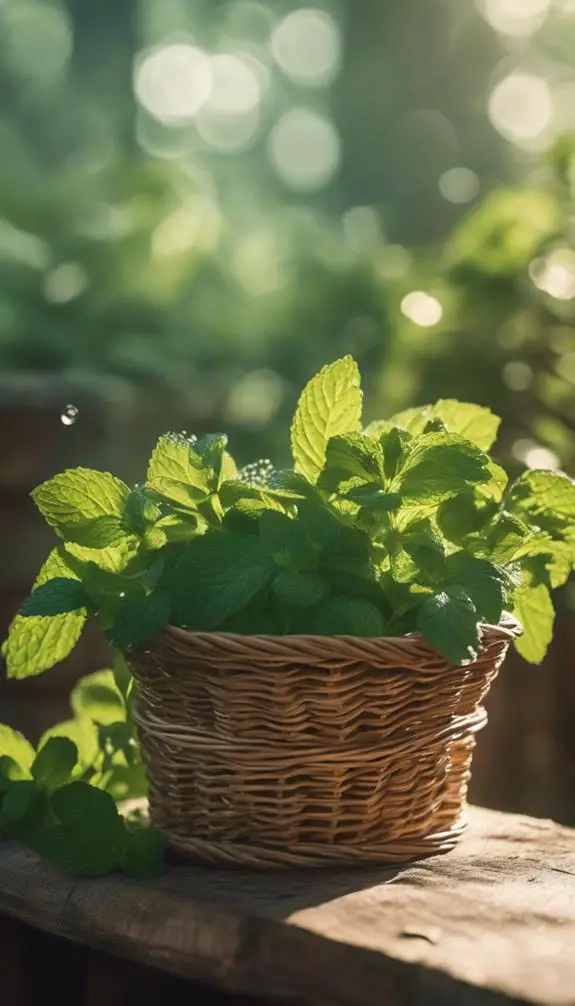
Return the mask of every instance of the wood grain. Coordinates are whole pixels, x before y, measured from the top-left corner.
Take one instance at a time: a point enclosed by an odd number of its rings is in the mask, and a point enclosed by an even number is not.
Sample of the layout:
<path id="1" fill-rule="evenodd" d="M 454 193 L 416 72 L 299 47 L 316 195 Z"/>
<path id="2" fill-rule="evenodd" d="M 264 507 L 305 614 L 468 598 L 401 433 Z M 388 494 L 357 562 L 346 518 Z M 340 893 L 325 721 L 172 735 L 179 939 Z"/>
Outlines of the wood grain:
<path id="1" fill-rule="evenodd" d="M 455 852 L 397 870 L 294 871 L 283 875 L 174 866 L 160 879 L 143 883 L 117 876 L 96 881 L 73 881 L 17 846 L 0 847 L 0 911 L 51 933 L 135 961 L 152 965 L 174 974 L 236 992 L 321 1006 L 441 1006 L 515 1002 L 561 1006 L 575 1003 L 575 832 L 546 821 L 471 809 L 469 831 Z"/>

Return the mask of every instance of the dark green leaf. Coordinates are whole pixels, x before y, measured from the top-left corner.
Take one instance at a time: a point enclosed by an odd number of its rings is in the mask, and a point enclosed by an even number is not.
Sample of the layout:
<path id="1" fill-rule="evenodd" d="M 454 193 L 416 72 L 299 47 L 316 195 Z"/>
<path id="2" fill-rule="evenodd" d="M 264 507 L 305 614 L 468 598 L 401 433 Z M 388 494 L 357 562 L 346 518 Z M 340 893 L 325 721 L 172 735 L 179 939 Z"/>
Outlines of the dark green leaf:
<path id="1" fill-rule="evenodd" d="M 51 615 L 56 615 L 71 612 L 80 612 L 86 615 L 86 607 L 89 603 L 89 598 L 84 589 L 83 585 L 76 579 L 59 577 L 52 579 L 33 590 L 20 609 L 20 615 L 24 617 Z"/>
<path id="2" fill-rule="evenodd" d="M 273 581 L 272 588 L 275 595 L 280 603 L 290 608 L 307 608 L 317 603 L 325 592 L 325 584 L 321 577 L 314 573 L 293 573 L 287 570 L 279 573 Z"/>
<path id="3" fill-rule="evenodd" d="M 477 612 L 469 595 L 461 588 L 450 587 L 425 598 L 417 612 L 417 627 L 434 647 L 457 667 L 475 660 L 479 652 L 480 640 Z"/>
<path id="4" fill-rule="evenodd" d="M 36 784 L 33 780 L 18 780 L 10 783 L 3 797 L 0 820 L 2 827 L 11 829 L 15 826 L 19 825 L 31 814 L 39 799 L 39 793 Z"/>
<path id="5" fill-rule="evenodd" d="M 367 637 L 385 636 L 386 626 L 382 613 L 372 604 L 365 600 L 340 596 L 327 598 L 317 605 L 302 612 L 289 624 L 287 631 L 291 634 L 336 635 L 347 635 Z"/>
<path id="6" fill-rule="evenodd" d="M 472 556 L 463 552 L 452 554 L 448 559 L 446 565 L 446 572 L 450 582 L 461 585 L 472 601 L 480 618 L 492 624 L 498 624 L 506 600 L 505 581 L 504 573 L 489 561 Z"/>
<path id="7" fill-rule="evenodd" d="M 157 590 L 149 595 L 139 594 L 129 595 L 120 599 L 115 613 L 113 625 L 107 634 L 113 645 L 120 647 L 127 647 L 143 641 L 158 633 L 170 620 L 170 597 L 166 590 Z"/>
<path id="8" fill-rule="evenodd" d="M 131 490 L 126 502 L 124 514 L 126 521 L 133 532 L 137 534 L 143 534 L 149 527 L 160 518 L 161 513 L 159 505 L 150 495 L 144 486 L 137 486 Z"/>
<path id="9" fill-rule="evenodd" d="M 65 737 L 51 737 L 39 751 L 31 768 L 33 777 L 39 787 L 49 791 L 53 790 L 69 781 L 78 760 L 78 750 L 74 742 Z"/>
<path id="10" fill-rule="evenodd" d="M 34 838 L 33 845 L 37 853 L 64 871 L 80 878 L 98 877 L 110 873 L 119 866 L 123 853 L 123 839 L 110 842 L 107 835 L 100 829 L 90 832 L 86 829 L 63 824 L 51 826 L 39 832 Z M 113 801 L 111 797 L 91 787 L 86 787 L 94 793 L 97 793 Z M 84 785 L 80 783 L 73 785 Z"/>
<path id="11" fill-rule="evenodd" d="M 256 594 L 272 580 L 274 568 L 263 542 L 251 535 L 240 535 L 223 530 L 210 532 L 188 544 L 173 571 L 170 586 L 173 618 L 176 624 L 205 631 L 213 630 L 223 621 L 247 605 Z"/>

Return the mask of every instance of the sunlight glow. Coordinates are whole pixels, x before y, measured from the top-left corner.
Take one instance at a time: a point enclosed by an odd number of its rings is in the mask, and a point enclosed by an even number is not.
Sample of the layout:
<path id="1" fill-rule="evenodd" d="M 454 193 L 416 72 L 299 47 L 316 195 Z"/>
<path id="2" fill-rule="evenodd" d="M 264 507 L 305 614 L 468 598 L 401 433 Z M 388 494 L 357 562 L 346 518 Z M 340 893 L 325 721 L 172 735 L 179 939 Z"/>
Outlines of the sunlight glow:
<path id="1" fill-rule="evenodd" d="M 338 132 L 330 121 L 317 113 L 302 108 L 291 110 L 281 117 L 272 130 L 269 137 L 268 150 L 271 162 L 278 175 L 286 185 L 296 191 L 305 192 L 315 191 L 326 185 L 335 175 L 339 167 L 341 156 L 341 146 Z"/>
<path id="2" fill-rule="evenodd" d="M 544 258 L 535 259 L 530 265 L 529 274 L 535 286 L 541 291 L 558 300 L 572 300 L 575 296 L 575 252 L 567 248 L 559 248 L 551 252 Z"/>
<path id="3" fill-rule="evenodd" d="M 202 50 L 189 44 L 173 44 L 153 50 L 143 57 L 136 66 L 134 76 L 134 90 L 139 103 L 155 118 L 166 123 L 180 124 L 191 121 L 210 96 L 213 82 L 212 61 Z"/>
<path id="4" fill-rule="evenodd" d="M 492 125 L 506 138 L 517 143 L 533 139 L 543 133 L 551 124 L 553 116 L 553 102 L 549 85 L 543 78 L 529 74 L 517 73 L 505 77 L 494 89 L 489 99 L 488 114 Z"/>
<path id="5" fill-rule="evenodd" d="M 412 291 L 404 297 L 401 303 L 400 308 L 403 315 L 414 323 L 421 327 L 432 327 L 439 323 L 443 315 L 443 310 L 441 305 L 437 299 L 422 291 Z"/>
<path id="6" fill-rule="evenodd" d="M 271 41 L 271 49 L 275 60 L 286 75 L 298 82 L 313 86 L 324 86 L 333 80 L 339 68 L 341 55 L 341 43 L 339 27 L 326 11 L 311 9 L 301 9 L 291 13 L 281 21 L 272 34 Z"/>
<path id="7" fill-rule="evenodd" d="M 538 444 L 534 441 L 527 439 L 519 439 L 512 445 L 512 452 L 513 456 L 527 467 L 533 469 L 549 469 L 556 470 L 560 468 L 560 461 L 557 455 L 549 449 Z"/>
<path id="8" fill-rule="evenodd" d="M 252 68 L 237 56 L 228 54 L 219 54 L 212 57 L 211 62 L 213 79 L 209 102 L 210 106 L 218 112 L 233 114 L 239 114 L 247 112 L 257 107 L 260 101 L 260 89 L 257 77 Z"/>
<path id="9" fill-rule="evenodd" d="M 454 167 L 443 173 L 439 179 L 439 188 L 442 195 L 447 201 L 456 204 L 464 204 L 473 200 L 479 194 L 479 180 L 474 171 L 464 167 Z"/>
<path id="10" fill-rule="evenodd" d="M 481 11 L 485 19 L 496 31 L 511 37 L 527 37 L 531 35 L 541 27 L 546 19 L 551 6 L 551 0 L 483 0 Z"/>

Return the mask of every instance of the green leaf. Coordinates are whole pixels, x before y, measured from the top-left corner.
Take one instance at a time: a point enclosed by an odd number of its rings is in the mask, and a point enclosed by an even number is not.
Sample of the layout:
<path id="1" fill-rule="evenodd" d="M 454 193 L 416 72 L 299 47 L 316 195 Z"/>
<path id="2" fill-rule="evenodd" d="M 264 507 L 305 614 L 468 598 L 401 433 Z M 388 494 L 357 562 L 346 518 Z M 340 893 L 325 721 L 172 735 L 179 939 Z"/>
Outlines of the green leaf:
<path id="1" fill-rule="evenodd" d="M 289 517 L 285 514 L 273 511 L 264 511 L 258 521 L 262 547 L 277 565 L 297 571 L 316 565 L 317 557 L 302 521 Z"/>
<path id="2" fill-rule="evenodd" d="M 41 737 L 38 746 L 38 752 L 53 738 L 67 738 L 74 743 L 78 752 L 79 762 L 73 773 L 75 777 L 93 765 L 99 754 L 97 730 L 93 723 L 86 717 L 74 719 L 63 721 L 48 729 Z"/>
<path id="3" fill-rule="evenodd" d="M 117 577 L 121 575 L 130 576 L 139 574 L 145 566 L 147 559 L 142 552 L 140 539 L 134 535 L 126 535 L 122 540 L 113 546 L 97 549 L 82 546 L 76 543 L 67 542 L 63 551 L 70 567 L 74 569 L 74 574 L 86 583 L 86 575 L 90 569 L 95 568 L 114 577 L 114 590 L 118 590 L 118 582 Z"/>
<path id="4" fill-rule="evenodd" d="M 116 802 L 131 799 L 136 799 L 147 796 L 149 788 L 144 766 L 141 762 L 137 761 L 130 765 L 114 765 L 104 776 L 98 787 L 112 796 Z"/>
<path id="5" fill-rule="evenodd" d="M 113 670 L 101 670 L 83 677 L 76 685 L 71 694 L 71 704 L 75 715 L 80 718 L 87 717 L 97 723 L 106 724 L 126 720 L 126 709 L 124 699 L 116 684 Z"/>
<path id="6" fill-rule="evenodd" d="M 210 472 L 201 455 L 197 452 L 189 441 L 184 438 L 168 434 L 160 437 L 151 457 L 147 473 L 147 486 L 164 498 L 171 500 L 185 507 L 193 507 L 198 500 L 205 499 L 210 493 Z"/>
<path id="7" fill-rule="evenodd" d="M 387 480 L 391 481 L 398 473 L 402 467 L 411 445 L 413 437 L 409 432 L 398 427 L 393 427 L 381 435 L 380 442 L 384 457 L 384 473 Z"/>
<path id="8" fill-rule="evenodd" d="M 79 580 L 66 577 L 55 577 L 33 590 L 22 606 L 19 613 L 23 617 L 50 615 L 56 615 L 71 612 L 79 612 L 86 616 L 86 607 L 90 600 Z"/>
<path id="9" fill-rule="evenodd" d="M 278 574 L 274 580 L 272 586 L 273 592 L 280 603 L 293 608 L 307 608 L 317 603 L 325 592 L 325 584 L 321 577 L 314 573 L 293 573 L 286 570 Z"/>
<path id="10" fill-rule="evenodd" d="M 402 497 L 397 493 L 390 493 L 380 490 L 374 491 L 372 482 L 367 484 L 348 490 L 345 494 L 345 499 L 350 500 L 364 507 L 383 512 L 390 512 L 399 508 L 402 503 Z"/>
<path id="11" fill-rule="evenodd" d="M 479 651 L 480 639 L 477 612 L 469 595 L 461 588 L 451 587 L 426 597 L 417 613 L 417 626 L 419 630 L 438 651 L 457 667 L 475 660 Z"/>
<path id="12" fill-rule="evenodd" d="M 68 656 L 78 641 L 86 619 L 85 612 L 72 612 L 53 616 L 16 616 L 11 625 L 8 639 L 4 649 L 8 678 L 21 679 L 39 674 L 57 664 Z"/>
<path id="13" fill-rule="evenodd" d="M 554 609 L 548 589 L 543 584 L 535 587 L 520 590 L 515 593 L 514 600 L 513 614 L 518 618 L 523 628 L 523 635 L 515 641 L 515 646 L 518 651 L 529 663 L 540 664 L 545 656 L 553 635 L 554 615 Z"/>
<path id="14" fill-rule="evenodd" d="M 187 545 L 171 576 L 170 587 L 173 620 L 177 624 L 204 631 L 212 631 L 224 620 L 247 605 L 258 592 L 271 581 L 274 569 L 263 542 L 254 536 L 237 534 L 223 530 L 210 532 L 194 540 Z"/>
<path id="15" fill-rule="evenodd" d="M 326 598 L 317 605 L 298 614 L 289 625 L 287 631 L 291 634 L 336 635 L 349 635 L 361 637 L 379 637 L 385 635 L 386 627 L 385 620 L 381 612 L 369 601 L 341 596 Z"/>
<path id="16" fill-rule="evenodd" d="M 81 527 L 106 517 L 121 518 L 129 492 L 128 487 L 120 480 L 108 473 L 82 468 L 65 471 L 39 486 L 32 493 L 32 497 L 47 522 L 66 538 L 71 538 Z"/>
<path id="17" fill-rule="evenodd" d="M 352 476 L 358 476 L 365 480 L 380 480 L 379 488 L 383 488 L 384 469 L 383 452 L 379 443 L 360 433 L 352 433 L 344 435 L 334 436 L 328 440 L 326 448 L 325 464 L 318 481 L 319 487 L 329 492 L 335 491 L 341 481 Z"/>
<path id="18" fill-rule="evenodd" d="M 161 513 L 159 505 L 150 495 L 144 486 L 136 486 L 130 492 L 125 504 L 124 516 L 127 523 L 131 530 L 136 534 L 142 534 L 153 524 L 160 518 Z"/>
<path id="19" fill-rule="evenodd" d="M 333 547 L 338 540 L 341 532 L 341 524 L 330 508 L 322 503 L 314 500 L 303 500 L 297 503 L 297 522 L 303 530 L 305 536 L 313 548 L 319 552 Z"/>
<path id="20" fill-rule="evenodd" d="M 122 868 L 125 873 L 131 876 L 142 878 L 157 876 L 163 871 L 163 857 L 167 847 L 167 839 L 163 833 L 151 827 L 127 831 L 121 863 Z"/>
<path id="21" fill-rule="evenodd" d="M 499 566 L 504 565 L 512 561 L 528 535 L 530 530 L 524 523 L 505 511 L 502 511 L 479 537 L 480 541 L 479 547 L 483 546 L 483 553 Z"/>
<path id="22" fill-rule="evenodd" d="M 407 409 L 395 414 L 386 420 L 377 420 L 373 422 L 366 427 L 365 432 L 368 436 L 379 439 L 383 435 L 389 433 L 395 426 L 417 437 L 422 434 L 427 423 L 433 416 L 431 406 L 422 406 Z"/>
<path id="23" fill-rule="evenodd" d="M 430 433 L 414 442 L 403 468 L 392 484 L 391 489 L 400 493 L 405 499 L 420 502 L 428 505 L 468 489 L 471 484 L 488 481 L 490 477 L 487 465 L 488 457 L 472 444 L 452 434 Z"/>
<path id="24" fill-rule="evenodd" d="M 160 632 L 169 621 L 170 617 L 170 598 L 167 592 L 163 590 L 157 590 L 148 595 L 129 595 L 120 599 L 115 613 L 113 625 L 107 634 L 113 645 L 120 647 L 126 647 L 140 642 Z"/>
<path id="25" fill-rule="evenodd" d="M 450 399 L 440 400 L 431 407 L 432 416 L 439 419 L 443 422 L 450 433 L 454 433 L 470 441 L 480 448 L 485 451 L 489 450 L 496 439 L 501 420 L 488 409 L 476 404 L 461 402 Z"/>
<path id="26" fill-rule="evenodd" d="M 7 826 L 11 828 L 22 823 L 31 813 L 38 803 L 39 795 L 36 783 L 32 780 L 18 780 L 10 783 L 3 798 L 0 816 L 0 823 L 3 829 Z"/>
<path id="27" fill-rule="evenodd" d="M 564 474 L 552 471 L 531 470 L 522 474 L 510 488 L 507 499 L 507 507 L 523 521 L 538 527 L 554 536 L 575 540 L 575 483 Z"/>
<path id="28" fill-rule="evenodd" d="M 0 794 L 6 791 L 9 785 L 13 781 L 19 781 L 28 779 L 30 774 L 20 767 L 14 759 L 7 755 L 0 755 Z"/>
<path id="29" fill-rule="evenodd" d="M 0 757 L 6 756 L 10 758 L 26 773 L 30 772 L 35 756 L 35 752 L 33 747 L 27 739 L 19 732 L 5 724 L 0 724 Z"/>
<path id="30" fill-rule="evenodd" d="M 91 833 L 99 833 L 101 837 L 116 841 L 123 836 L 123 823 L 113 799 L 108 795 L 81 781 L 74 781 L 54 792 L 51 802 L 52 808 L 61 823 L 82 832 Z"/>
<path id="31" fill-rule="evenodd" d="M 51 737 L 39 751 L 32 766 L 32 775 L 38 786 L 43 789 L 51 791 L 69 781 L 73 771 L 78 761 L 78 750 L 76 746 L 70 739 L 63 737 Z"/>
<path id="32" fill-rule="evenodd" d="M 359 432 L 361 428 L 362 395 L 360 388 L 360 377 L 357 365 L 349 355 L 325 367 L 308 383 L 300 397 L 291 430 L 291 445 L 296 471 L 304 475 L 311 483 L 315 483 L 325 463 L 327 444 L 330 438 L 340 434 Z"/>
<path id="33" fill-rule="evenodd" d="M 545 533 L 541 533 L 528 537 L 516 552 L 513 558 L 530 574 L 533 586 L 540 582 L 553 589 L 563 586 L 567 581 L 573 568 L 573 553 L 572 546 L 564 542 L 554 540 Z"/>
<path id="34" fill-rule="evenodd" d="M 226 475 L 226 448 L 228 441 L 227 435 L 223 433 L 214 433 L 212 434 L 207 434 L 198 439 L 195 445 L 195 450 L 202 458 L 211 475 L 210 483 L 212 490 L 217 491 Z"/>
<path id="35" fill-rule="evenodd" d="M 488 561 L 459 551 L 448 558 L 446 564 L 446 571 L 451 583 L 460 585 L 471 599 L 480 618 L 494 625 L 498 624 L 506 600 L 505 577 L 501 570 Z"/>
<path id="36" fill-rule="evenodd" d="M 439 506 L 436 519 L 440 529 L 447 539 L 457 544 L 463 543 L 467 537 L 479 531 L 487 525 L 497 512 L 497 504 L 493 501 L 483 501 L 477 498 L 474 492 L 470 491 L 446 500 Z"/>

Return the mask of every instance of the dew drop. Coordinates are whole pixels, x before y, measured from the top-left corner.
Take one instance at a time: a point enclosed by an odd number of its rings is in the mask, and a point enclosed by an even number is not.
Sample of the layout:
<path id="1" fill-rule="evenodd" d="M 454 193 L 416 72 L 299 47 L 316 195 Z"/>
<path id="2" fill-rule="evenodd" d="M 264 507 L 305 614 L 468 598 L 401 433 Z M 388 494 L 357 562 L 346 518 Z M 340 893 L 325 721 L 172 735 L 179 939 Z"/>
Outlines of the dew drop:
<path id="1" fill-rule="evenodd" d="M 67 404 L 63 410 L 60 417 L 62 424 L 66 426 L 72 426 L 76 421 L 79 413 L 79 409 L 75 406 L 71 404 Z"/>

